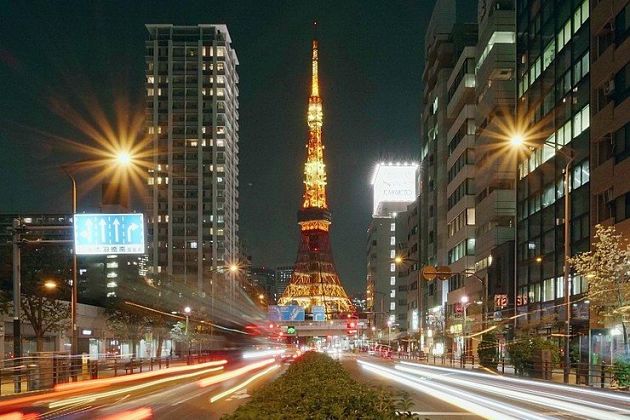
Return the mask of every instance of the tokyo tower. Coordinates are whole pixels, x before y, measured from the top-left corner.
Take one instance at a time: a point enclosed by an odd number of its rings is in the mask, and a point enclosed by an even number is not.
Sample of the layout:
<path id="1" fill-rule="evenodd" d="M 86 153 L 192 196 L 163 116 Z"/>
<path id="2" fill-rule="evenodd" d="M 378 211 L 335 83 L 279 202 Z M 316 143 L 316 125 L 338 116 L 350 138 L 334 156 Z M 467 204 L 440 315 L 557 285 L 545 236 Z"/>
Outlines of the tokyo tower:
<path id="1" fill-rule="evenodd" d="M 312 70 L 311 93 L 308 102 L 307 122 L 308 128 L 307 158 L 304 171 L 304 180 L 305 188 L 302 205 L 298 213 L 298 223 L 300 227 L 300 240 L 297 258 L 291 280 L 279 301 L 279 305 L 296 304 L 304 307 L 307 313 L 311 313 L 314 305 L 324 307 L 327 319 L 336 318 L 343 313 L 353 312 L 353 306 L 341 283 L 334 264 L 331 247 L 329 233 L 331 222 L 331 215 L 327 205 L 326 189 L 327 179 L 323 156 L 322 129 L 323 117 L 322 102 L 319 92 L 318 67 L 318 42 L 315 38 L 312 42 Z"/>

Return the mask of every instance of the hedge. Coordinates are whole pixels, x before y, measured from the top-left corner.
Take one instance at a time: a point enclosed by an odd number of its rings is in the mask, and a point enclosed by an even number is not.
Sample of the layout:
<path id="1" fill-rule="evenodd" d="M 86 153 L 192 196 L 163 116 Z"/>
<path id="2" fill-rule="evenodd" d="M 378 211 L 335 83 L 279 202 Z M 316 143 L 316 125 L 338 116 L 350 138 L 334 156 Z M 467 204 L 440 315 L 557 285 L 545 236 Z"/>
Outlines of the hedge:
<path id="1" fill-rule="evenodd" d="M 234 413 L 223 418 L 231 420 L 254 419 L 382 419 L 396 418 L 396 403 L 391 394 L 382 389 L 360 384 L 352 378 L 340 363 L 321 353 L 307 352 L 293 363 L 282 376 L 256 391 L 248 403 L 239 407 Z"/>

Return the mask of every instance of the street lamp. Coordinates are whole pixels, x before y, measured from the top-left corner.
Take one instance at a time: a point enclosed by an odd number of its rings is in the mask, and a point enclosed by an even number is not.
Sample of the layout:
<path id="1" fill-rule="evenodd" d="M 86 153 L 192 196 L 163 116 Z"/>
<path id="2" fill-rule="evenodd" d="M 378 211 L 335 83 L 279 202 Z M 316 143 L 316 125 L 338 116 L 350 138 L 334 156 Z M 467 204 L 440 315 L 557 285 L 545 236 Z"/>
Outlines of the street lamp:
<path id="1" fill-rule="evenodd" d="M 46 280 L 43 284 L 44 288 L 51 291 L 56 289 L 57 287 L 57 283 L 53 280 Z"/>
<path id="2" fill-rule="evenodd" d="M 77 261 L 76 246 L 73 246 L 72 271 L 71 304 L 71 354 L 75 354 L 78 349 L 77 309 L 78 288 Z M 104 164 L 113 159 L 86 159 L 75 162 L 61 165 L 61 168 L 71 181 L 72 191 L 72 210 L 73 226 L 75 222 L 74 218 L 77 213 L 77 182 L 75 176 L 75 171 L 95 164 Z M 125 151 L 121 151 L 114 156 L 113 161 L 119 166 L 124 167 L 129 166 L 132 160 L 130 154 Z"/>
<path id="3" fill-rule="evenodd" d="M 183 311 L 184 311 L 185 315 L 185 332 L 186 336 L 188 336 L 189 320 L 189 316 L 191 312 L 191 310 L 190 306 L 186 306 Z"/>
<path id="4" fill-rule="evenodd" d="M 566 162 L 563 175 L 564 191 L 564 251 L 563 284 L 565 311 L 564 373 L 563 377 L 564 383 L 569 383 L 570 365 L 570 338 L 571 332 L 570 328 L 571 314 L 571 302 L 570 297 L 569 274 L 570 244 L 570 212 L 571 208 L 570 191 L 570 169 L 576 155 L 575 151 L 566 146 L 562 146 L 558 149 L 558 144 L 554 142 L 545 141 L 536 147 L 547 145 L 554 148 L 554 151 L 557 152 L 565 158 Z M 513 147 L 521 147 L 526 145 L 525 140 L 521 134 L 516 133 L 510 138 L 510 142 Z M 514 299 L 515 315 L 516 317 L 516 292 Z M 515 270 L 515 284 L 517 284 L 517 273 Z M 516 197 L 517 202 L 519 197 Z"/>

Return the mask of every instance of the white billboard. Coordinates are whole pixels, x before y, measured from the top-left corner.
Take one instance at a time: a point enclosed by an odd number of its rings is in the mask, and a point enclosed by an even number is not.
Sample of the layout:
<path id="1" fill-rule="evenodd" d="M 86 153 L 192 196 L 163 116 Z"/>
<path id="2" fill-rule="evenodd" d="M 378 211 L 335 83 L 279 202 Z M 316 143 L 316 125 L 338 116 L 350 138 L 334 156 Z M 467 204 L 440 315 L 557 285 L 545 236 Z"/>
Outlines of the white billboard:
<path id="1" fill-rule="evenodd" d="M 417 193 L 416 184 L 416 172 L 418 165 L 414 163 L 410 163 L 387 164 L 381 163 L 376 166 L 372 181 L 373 189 L 373 214 L 376 215 L 380 203 L 412 203 L 416 198 Z"/>

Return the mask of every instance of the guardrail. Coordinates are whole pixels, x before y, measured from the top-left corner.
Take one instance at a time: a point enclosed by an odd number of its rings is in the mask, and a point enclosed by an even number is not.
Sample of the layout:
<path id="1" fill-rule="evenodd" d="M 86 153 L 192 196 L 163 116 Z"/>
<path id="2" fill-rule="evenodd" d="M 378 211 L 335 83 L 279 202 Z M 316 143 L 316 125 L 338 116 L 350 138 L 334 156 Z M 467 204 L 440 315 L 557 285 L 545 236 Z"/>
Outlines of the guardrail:
<path id="1" fill-rule="evenodd" d="M 202 363 L 219 358 L 231 357 L 228 354 L 208 351 L 204 351 L 196 353 L 190 352 L 161 357 L 141 358 L 126 356 L 109 356 L 98 358 L 90 358 L 82 356 L 71 356 L 67 354 L 51 354 L 3 360 L 0 370 L 0 396 L 12 395 L 21 393 L 54 389 L 56 385 L 65 383 L 135 374 L 148 371 L 167 369 L 173 364 L 193 364 Z"/>

